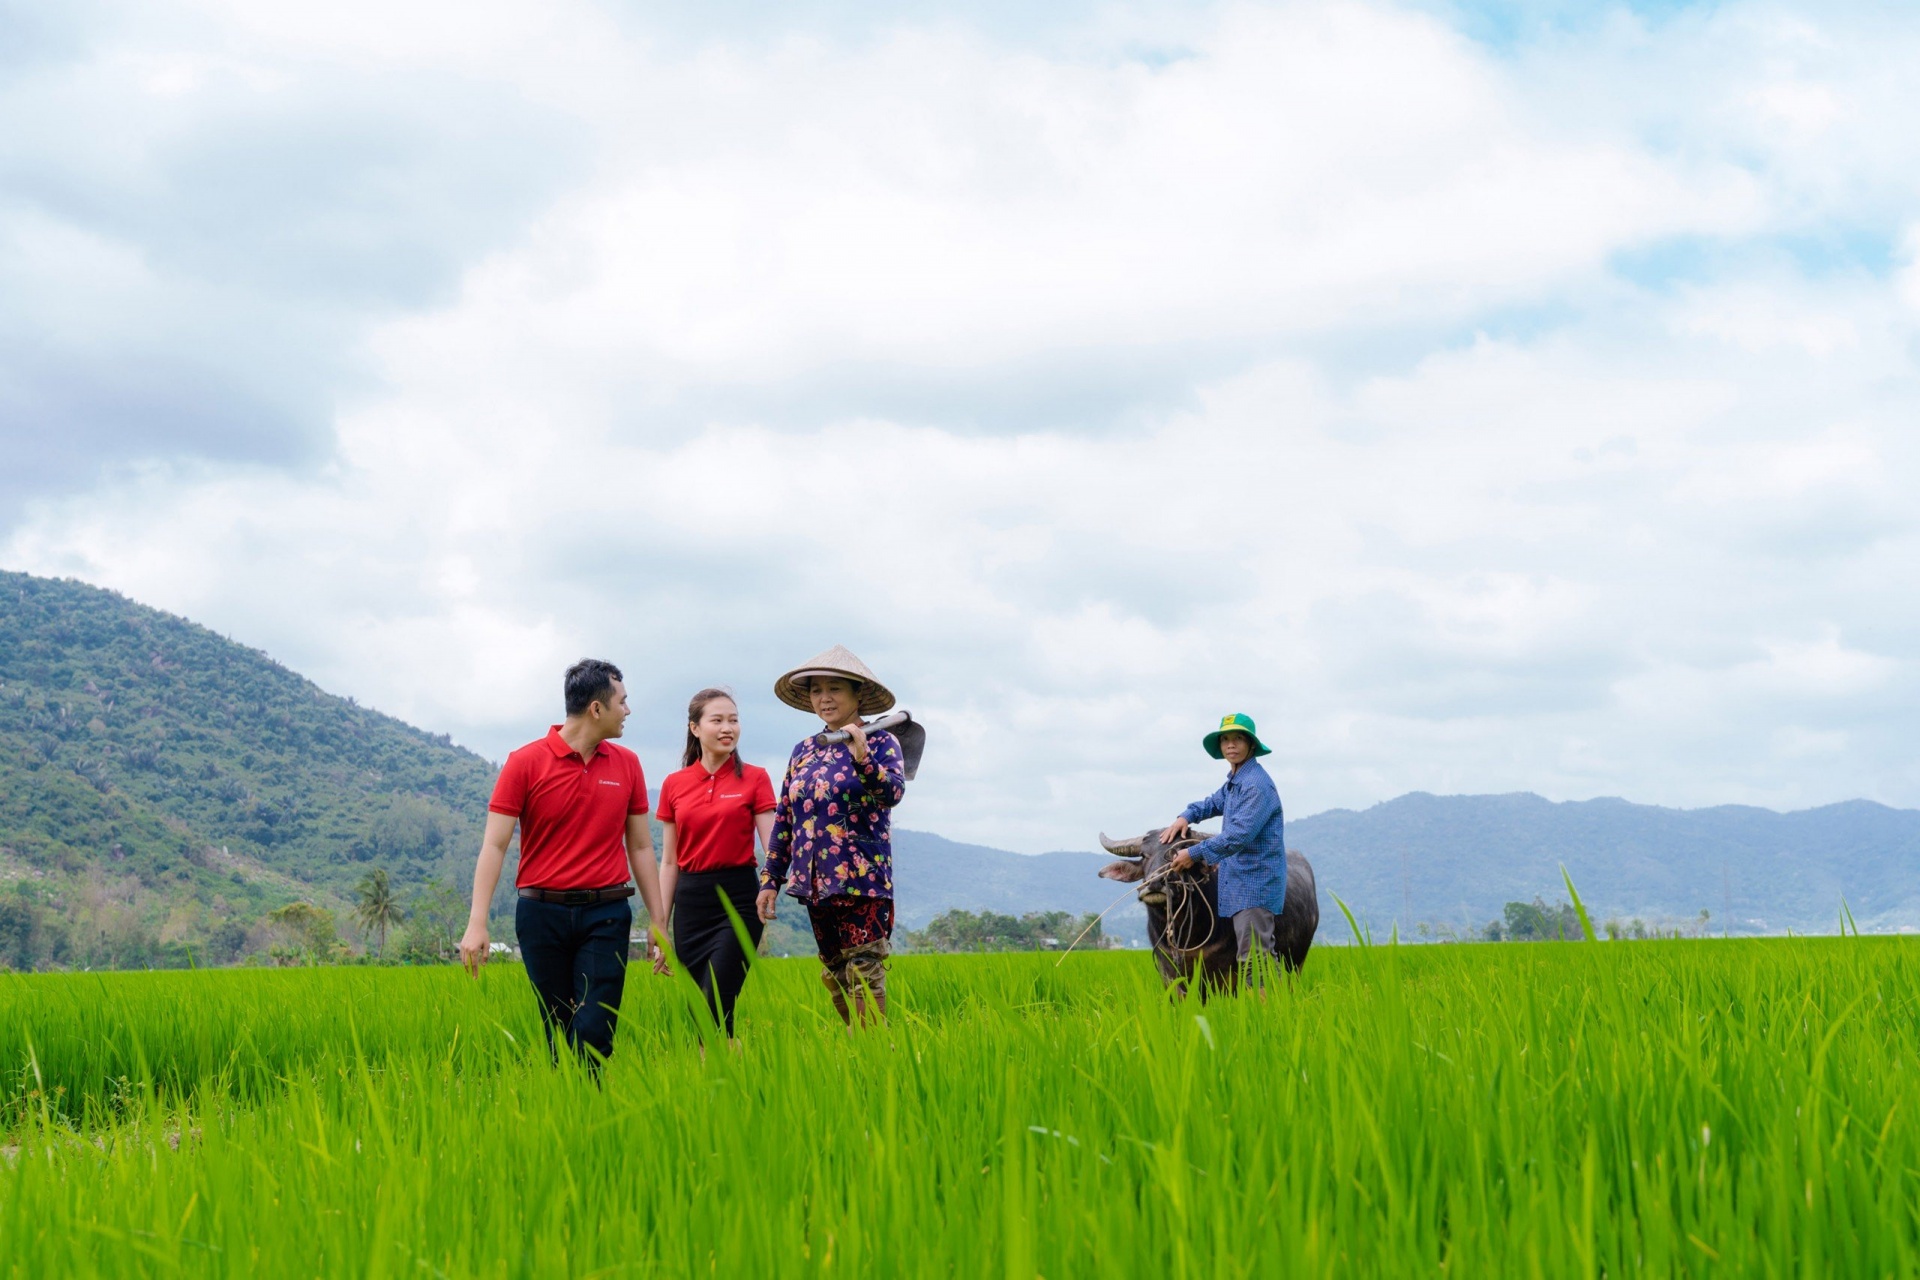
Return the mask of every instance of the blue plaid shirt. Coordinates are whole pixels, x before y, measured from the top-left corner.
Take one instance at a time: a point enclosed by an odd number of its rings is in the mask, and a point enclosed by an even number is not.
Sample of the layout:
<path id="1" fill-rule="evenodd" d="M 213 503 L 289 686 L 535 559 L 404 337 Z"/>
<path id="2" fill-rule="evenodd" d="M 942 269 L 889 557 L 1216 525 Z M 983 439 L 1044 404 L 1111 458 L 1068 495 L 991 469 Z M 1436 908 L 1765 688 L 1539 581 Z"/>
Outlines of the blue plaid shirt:
<path id="1" fill-rule="evenodd" d="M 1256 760 L 1248 760 L 1232 773 L 1224 785 L 1210 797 L 1187 806 L 1183 814 L 1191 824 L 1223 816 L 1222 831 L 1190 848 L 1191 856 L 1218 866 L 1218 911 L 1223 918 L 1249 908 L 1264 907 L 1278 916 L 1284 908 L 1287 879 L 1287 859 L 1284 841 L 1282 804 L 1273 780 Z"/>

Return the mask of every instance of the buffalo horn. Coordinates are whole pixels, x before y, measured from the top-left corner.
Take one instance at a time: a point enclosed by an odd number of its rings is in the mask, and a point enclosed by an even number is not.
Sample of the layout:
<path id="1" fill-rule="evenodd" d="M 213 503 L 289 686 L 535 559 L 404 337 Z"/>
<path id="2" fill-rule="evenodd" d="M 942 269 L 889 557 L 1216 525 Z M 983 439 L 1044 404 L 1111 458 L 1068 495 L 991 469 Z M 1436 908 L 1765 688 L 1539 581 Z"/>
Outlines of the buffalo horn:
<path id="1" fill-rule="evenodd" d="M 1143 856 L 1142 837 L 1136 837 L 1126 840 L 1114 841 L 1101 832 L 1099 839 L 1104 850 L 1115 856 L 1136 859 Z"/>

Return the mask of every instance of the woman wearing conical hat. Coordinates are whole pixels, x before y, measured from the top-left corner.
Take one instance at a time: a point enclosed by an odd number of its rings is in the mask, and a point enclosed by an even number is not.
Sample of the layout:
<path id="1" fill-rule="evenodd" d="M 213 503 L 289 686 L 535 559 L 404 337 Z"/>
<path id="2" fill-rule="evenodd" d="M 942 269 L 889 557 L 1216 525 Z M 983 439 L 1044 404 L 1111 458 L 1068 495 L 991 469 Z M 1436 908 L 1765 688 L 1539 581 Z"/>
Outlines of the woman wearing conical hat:
<path id="1" fill-rule="evenodd" d="M 890 731 L 864 729 L 859 717 L 885 712 L 894 706 L 894 696 L 854 654 L 839 645 L 780 677 L 774 691 L 783 703 L 819 716 L 826 732 L 845 731 L 847 742 L 822 742 L 822 732 L 809 735 L 794 747 L 779 795 L 756 907 L 763 922 L 773 920 L 780 889 L 805 904 L 823 965 L 823 979 L 844 1022 L 867 1021 L 869 1004 L 883 1018 L 886 1010 L 885 971 L 894 919 L 889 812 L 904 797 L 905 773 L 900 743 Z"/>

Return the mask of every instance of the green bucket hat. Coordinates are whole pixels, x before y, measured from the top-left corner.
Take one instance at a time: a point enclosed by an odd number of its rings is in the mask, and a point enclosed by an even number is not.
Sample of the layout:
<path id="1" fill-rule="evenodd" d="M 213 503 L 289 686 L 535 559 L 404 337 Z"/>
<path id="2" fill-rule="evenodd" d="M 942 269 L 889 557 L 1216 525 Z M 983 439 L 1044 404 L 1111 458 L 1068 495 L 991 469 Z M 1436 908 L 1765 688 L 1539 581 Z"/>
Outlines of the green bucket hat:
<path id="1" fill-rule="evenodd" d="M 1222 734 L 1232 732 L 1243 733 L 1251 739 L 1254 746 L 1253 755 L 1257 757 L 1271 754 L 1270 750 L 1258 737 L 1254 721 L 1244 714 L 1234 713 L 1223 717 L 1218 728 L 1207 734 L 1203 740 L 1203 745 L 1207 753 L 1215 759 L 1224 759 L 1219 744 Z"/>

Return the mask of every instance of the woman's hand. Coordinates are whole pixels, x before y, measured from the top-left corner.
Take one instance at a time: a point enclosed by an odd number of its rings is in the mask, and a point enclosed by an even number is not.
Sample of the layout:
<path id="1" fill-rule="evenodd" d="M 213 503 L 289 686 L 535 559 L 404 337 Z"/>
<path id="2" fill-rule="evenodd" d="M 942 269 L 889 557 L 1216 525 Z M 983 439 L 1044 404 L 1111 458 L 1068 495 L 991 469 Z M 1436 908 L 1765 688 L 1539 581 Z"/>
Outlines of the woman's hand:
<path id="1" fill-rule="evenodd" d="M 778 896 L 778 891 L 773 889 L 764 889 L 759 892 L 756 898 L 756 910 L 759 918 L 763 923 L 773 921 L 776 917 L 776 908 Z"/>
<path id="2" fill-rule="evenodd" d="M 650 948 L 653 972 L 657 975 L 664 976 L 671 976 L 671 967 L 664 949 L 657 941 L 650 941 Z"/>
<path id="3" fill-rule="evenodd" d="M 869 749 L 864 725 L 857 718 L 844 727 L 844 731 L 850 735 L 848 745 L 856 763 L 864 764 L 868 759 Z"/>

